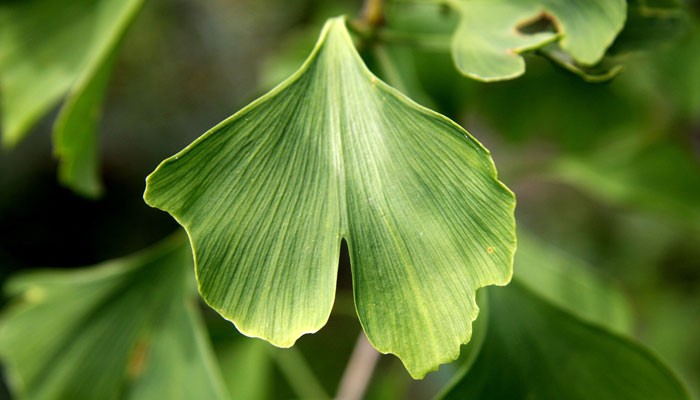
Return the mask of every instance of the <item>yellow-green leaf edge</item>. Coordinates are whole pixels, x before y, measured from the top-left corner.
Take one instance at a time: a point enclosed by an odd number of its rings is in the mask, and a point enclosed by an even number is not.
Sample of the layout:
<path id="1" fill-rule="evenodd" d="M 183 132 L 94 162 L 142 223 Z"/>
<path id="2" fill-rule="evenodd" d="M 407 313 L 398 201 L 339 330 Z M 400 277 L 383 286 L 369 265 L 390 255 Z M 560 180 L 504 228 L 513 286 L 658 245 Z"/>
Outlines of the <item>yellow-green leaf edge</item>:
<path id="1" fill-rule="evenodd" d="M 479 281 L 477 287 L 472 287 L 471 298 L 467 300 L 473 308 L 473 313 L 469 317 L 467 328 L 460 337 L 456 337 L 453 343 L 444 343 L 439 354 L 430 363 L 415 363 L 401 350 L 379 343 L 363 319 L 361 310 L 357 307 L 358 299 L 356 282 L 354 282 L 356 307 L 362 325 L 370 341 L 378 351 L 397 355 L 414 378 L 422 378 L 425 374 L 438 368 L 440 364 L 454 360 L 458 357 L 460 345 L 469 342 L 471 335 L 471 324 L 479 314 L 474 297 L 478 288 L 491 284 L 502 285 L 508 284 L 512 276 L 512 267 L 516 244 L 514 212 L 515 198 L 511 191 L 497 179 L 497 173 L 489 152 L 475 139 L 459 125 L 438 113 L 418 105 L 374 76 L 367 68 L 355 49 L 346 27 L 344 17 L 335 17 L 326 23 L 315 46 L 310 55 L 299 70 L 272 90 L 208 131 L 180 152 L 162 162 L 148 178 L 144 199 L 148 205 L 166 210 L 158 201 L 152 190 L 156 176 L 160 174 L 168 163 L 175 161 L 223 127 L 238 119 L 257 106 L 278 95 L 304 75 L 313 63 L 330 35 L 340 35 L 344 44 L 351 46 L 354 60 L 369 81 L 402 101 L 403 105 L 416 112 L 449 126 L 460 133 L 483 156 L 480 162 L 496 186 L 510 197 L 510 219 L 508 223 L 510 236 L 503 240 L 509 245 L 499 250 L 504 252 L 508 261 L 503 274 L 497 278 L 483 279 Z M 298 338 L 304 334 L 317 332 L 327 322 L 333 302 L 326 306 L 325 318 L 321 322 L 300 330 L 283 339 L 268 337 L 263 334 L 255 327 L 243 326 L 237 318 L 213 304 L 202 291 L 202 283 L 200 276 L 196 242 L 189 227 L 176 214 L 171 214 L 187 231 L 195 260 L 195 266 L 199 289 L 205 300 L 225 318 L 233 323 L 240 332 L 248 336 L 262 338 L 279 347 L 291 347 Z M 483 249 L 491 254 L 493 248 Z M 345 232 L 339 239 L 347 238 Z M 353 276 L 355 277 L 355 267 L 353 261 Z M 347 243 L 350 248 L 352 253 L 352 243 Z M 414 346 L 422 346 L 419 342 Z"/>

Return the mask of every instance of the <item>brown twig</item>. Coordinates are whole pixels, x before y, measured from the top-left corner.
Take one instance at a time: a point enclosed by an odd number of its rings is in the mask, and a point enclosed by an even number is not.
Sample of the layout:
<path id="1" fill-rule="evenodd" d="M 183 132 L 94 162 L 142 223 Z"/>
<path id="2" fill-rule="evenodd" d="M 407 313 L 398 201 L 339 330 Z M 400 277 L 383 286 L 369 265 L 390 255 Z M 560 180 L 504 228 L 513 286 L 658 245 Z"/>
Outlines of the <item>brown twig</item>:
<path id="1" fill-rule="evenodd" d="M 362 331 L 358 338 L 354 349 L 340 383 L 336 398 L 338 400 L 361 400 L 371 380 L 372 374 L 380 355 L 372 346 Z"/>
<path id="2" fill-rule="evenodd" d="M 372 28 L 376 28 L 382 26 L 385 22 L 384 9 L 384 5 L 383 0 L 365 0 L 362 10 L 361 17 L 363 22 L 368 26 Z"/>

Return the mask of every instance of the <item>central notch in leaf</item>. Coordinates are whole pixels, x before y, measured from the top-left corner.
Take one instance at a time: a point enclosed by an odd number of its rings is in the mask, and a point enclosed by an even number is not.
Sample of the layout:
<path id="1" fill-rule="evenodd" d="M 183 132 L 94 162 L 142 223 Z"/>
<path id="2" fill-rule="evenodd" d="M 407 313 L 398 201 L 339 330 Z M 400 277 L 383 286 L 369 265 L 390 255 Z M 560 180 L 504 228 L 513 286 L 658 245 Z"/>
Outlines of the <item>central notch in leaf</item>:
<path id="1" fill-rule="evenodd" d="M 542 12 L 534 18 L 522 22 L 516 26 L 516 29 L 519 33 L 527 35 L 532 35 L 545 32 L 556 33 L 557 31 L 556 22 L 554 17 L 546 12 Z"/>
<path id="2" fill-rule="evenodd" d="M 371 343 L 381 352 L 396 354 L 416 378 L 459 356 L 459 346 L 470 339 L 472 322 L 477 316 L 475 290 L 488 284 L 506 285 L 511 278 L 515 239 L 513 194 L 497 180 L 495 168 L 487 150 L 453 121 L 416 104 L 373 76 L 355 49 L 342 17 L 327 21 L 316 46 L 300 70 L 276 88 L 203 135 L 179 153 L 163 162 L 147 179 L 146 203 L 170 213 L 188 231 L 194 255 L 199 289 L 204 299 L 243 333 L 283 347 L 291 346 L 301 335 L 319 330 L 327 322 L 334 298 L 341 239 L 347 240 L 351 260 L 355 302 L 359 319 Z"/>

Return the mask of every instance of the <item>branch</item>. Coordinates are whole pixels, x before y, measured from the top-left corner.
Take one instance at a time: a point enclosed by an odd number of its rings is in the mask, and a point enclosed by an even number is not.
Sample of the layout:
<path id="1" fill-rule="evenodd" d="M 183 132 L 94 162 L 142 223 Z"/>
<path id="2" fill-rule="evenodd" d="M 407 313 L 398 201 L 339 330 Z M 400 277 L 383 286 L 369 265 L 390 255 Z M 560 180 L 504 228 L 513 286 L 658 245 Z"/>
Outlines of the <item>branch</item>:
<path id="1" fill-rule="evenodd" d="M 371 380 L 372 374 L 380 355 L 372 346 L 368 341 L 363 332 L 360 333 L 354 349 L 340 383 L 336 399 L 341 400 L 361 400 Z"/>

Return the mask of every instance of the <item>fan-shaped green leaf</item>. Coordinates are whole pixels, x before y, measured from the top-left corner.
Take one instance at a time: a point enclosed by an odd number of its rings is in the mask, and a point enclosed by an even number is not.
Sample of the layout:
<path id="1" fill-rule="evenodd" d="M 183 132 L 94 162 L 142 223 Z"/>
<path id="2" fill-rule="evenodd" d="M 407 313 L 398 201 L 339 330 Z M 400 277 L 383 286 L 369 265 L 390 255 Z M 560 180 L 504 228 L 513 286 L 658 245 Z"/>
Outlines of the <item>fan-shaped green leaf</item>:
<path id="1" fill-rule="evenodd" d="M 518 1 L 496 0 L 452 0 L 448 3 L 461 14 L 460 22 L 453 37 L 452 54 L 457 67 L 465 76 L 484 81 L 491 81 L 515 78 L 524 72 L 526 65 L 520 53 L 538 48 L 557 40 L 562 50 L 570 55 L 575 62 L 587 66 L 597 63 L 625 24 L 626 0 L 522 0 Z M 520 29 L 534 23 L 542 23 L 544 29 L 537 29 L 533 32 L 524 32 Z"/>
<path id="2" fill-rule="evenodd" d="M 644 348 L 626 339 L 583 321 L 546 302 L 527 290 L 516 280 L 506 288 L 488 289 L 488 328 L 485 342 L 475 362 L 464 376 L 459 378 L 443 398 L 450 399 L 559 399 L 576 400 L 580 399 L 623 400 L 649 399 L 658 400 L 688 400 L 689 396 L 672 372 Z"/>
<path id="3" fill-rule="evenodd" d="M 357 53 L 341 18 L 328 21 L 309 59 L 296 74 L 267 94 L 202 136 L 181 152 L 163 162 L 147 179 L 146 203 L 170 212 L 188 231 L 193 249 L 200 292 L 208 303 L 247 335 L 261 337 L 279 346 L 291 346 L 300 335 L 320 329 L 328 319 L 334 297 L 340 242 L 345 238 L 350 251 L 356 307 L 361 322 L 372 344 L 380 351 L 397 354 L 415 378 L 458 356 L 459 345 L 469 340 L 472 322 L 478 313 L 473 294 L 481 286 L 509 282 L 515 243 L 513 194 L 499 182 L 489 152 L 453 121 L 415 104 L 371 74 Z"/>
<path id="4" fill-rule="evenodd" d="M 194 288 L 191 271 L 191 256 L 182 239 L 168 241 L 139 255 L 109 262 L 100 266 L 83 270 L 41 272 L 18 277 L 10 282 L 9 291 L 17 296 L 17 303 L 3 315 L 0 331 L 0 356 L 5 364 L 13 391 L 21 399 L 162 399 L 223 398 L 225 393 L 203 328 L 193 304 Z"/>

